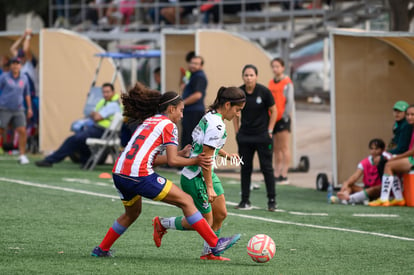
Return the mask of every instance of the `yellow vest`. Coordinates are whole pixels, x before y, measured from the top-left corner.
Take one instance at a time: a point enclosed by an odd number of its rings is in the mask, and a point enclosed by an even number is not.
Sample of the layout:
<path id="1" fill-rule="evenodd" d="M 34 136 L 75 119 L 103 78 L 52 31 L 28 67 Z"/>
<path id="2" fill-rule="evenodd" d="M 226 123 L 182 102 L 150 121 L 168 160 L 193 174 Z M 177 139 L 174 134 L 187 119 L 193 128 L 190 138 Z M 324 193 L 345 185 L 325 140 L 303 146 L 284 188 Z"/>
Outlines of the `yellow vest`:
<path id="1" fill-rule="evenodd" d="M 112 121 L 113 117 L 113 115 L 112 115 L 107 118 L 105 118 L 97 122 L 97 123 L 100 127 L 107 128 L 109 127 Z M 95 110 L 97 112 L 102 108 L 104 107 L 106 102 L 104 98 L 97 103 Z M 116 94 L 107 102 L 115 102 L 119 101 L 119 96 L 120 95 Z"/>

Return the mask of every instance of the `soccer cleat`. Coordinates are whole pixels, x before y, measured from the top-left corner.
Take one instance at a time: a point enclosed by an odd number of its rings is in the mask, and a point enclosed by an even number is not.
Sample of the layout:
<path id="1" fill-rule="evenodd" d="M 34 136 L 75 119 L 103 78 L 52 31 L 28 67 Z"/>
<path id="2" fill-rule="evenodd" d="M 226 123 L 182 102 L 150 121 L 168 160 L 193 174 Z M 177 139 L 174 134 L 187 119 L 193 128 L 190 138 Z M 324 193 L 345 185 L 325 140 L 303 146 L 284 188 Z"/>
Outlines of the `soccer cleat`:
<path id="1" fill-rule="evenodd" d="M 405 206 L 406 204 L 406 202 L 404 198 L 400 199 L 394 199 L 389 202 L 389 206 Z"/>
<path id="2" fill-rule="evenodd" d="M 41 161 L 36 161 L 35 164 L 36 166 L 41 167 L 52 167 L 53 165 L 53 163 L 51 163 L 45 160 L 39 160 Z"/>
<path id="3" fill-rule="evenodd" d="M 203 260 L 209 260 L 226 261 L 231 261 L 229 260 L 231 259 L 220 256 L 216 256 L 211 253 L 208 254 L 200 256 L 200 259 Z"/>
<path id="4" fill-rule="evenodd" d="M 252 208 L 250 201 L 242 201 L 238 204 L 240 205 L 235 206 L 236 209 L 243 210 L 251 210 Z"/>
<path id="5" fill-rule="evenodd" d="M 153 229 L 153 239 L 156 246 L 159 247 L 161 246 L 161 242 L 163 235 L 167 233 L 167 232 L 166 228 L 163 227 L 158 216 L 152 220 Z"/>
<path id="6" fill-rule="evenodd" d="M 96 246 L 91 253 L 91 256 L 98 257 L 113 257 L 113 255 L 111 251 L 111 250 L 106 251 L 102 250 L 99 246 Z"/>
<path id="7" fill-rule="evenodd" d="M 270 200 L 269 199 L 268 206 L 268 211 L 275 212 L 277 208 L 277 207 L 276 203 L 274 199 Z"/>
<path id="8" fill-rule="evenodd" d="M 379 199 L 372 201 L 367 204 L 370 206 L 376 207 L 378 206 L 382 206 L 386 207 L 390 206 L 390 204 L 389 200 L 386 200 L 384 201 L 380 199 Z"/>
<path id="9" fill-rule="evenodd" d="M 217 256 L 221 255 L 224 251 L 231 247 L 240 239 L 241 235 L 240 234 L 236 234 L 230 237 L 224 237 L 219 239 L 216 245 L 216 247 L 212 248 L 211 249 L 212 254 L 216 256 Z"/>
<path id="10" fill-rule="evenodd" d="M 18 160 L 19 164 L 23 165 L 31 163 L 30 162 L 26 155 L 20 155 L 19 158 L 19 162 Z"/>

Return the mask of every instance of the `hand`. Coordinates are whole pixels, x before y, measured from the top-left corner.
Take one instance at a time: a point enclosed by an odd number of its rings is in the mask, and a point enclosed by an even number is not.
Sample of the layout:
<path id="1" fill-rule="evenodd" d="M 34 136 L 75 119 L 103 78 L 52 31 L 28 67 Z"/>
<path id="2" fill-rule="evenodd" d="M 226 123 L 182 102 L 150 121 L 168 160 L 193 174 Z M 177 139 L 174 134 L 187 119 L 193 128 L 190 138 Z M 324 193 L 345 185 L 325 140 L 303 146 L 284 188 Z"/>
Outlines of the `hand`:
<path id="1" fill-rule="evenodd" d="M 206 156 L 205 153 L 202 153 L 197 156 L 197 165 L 205 169 L 209 169 L 212 165 L 213 164 L 213 160 L 210 156 Z"/>
<path id="2" fill-rule="evenodd" d="M 214 188 L 207 188 L 208 199 L 209 203 L 215 202 L 214 201 L 217 197 L 217 195 L 215 191 L 214 192 Z"/>
<path id="3" fill-rule="evenodd" d="M 229 153 L 228 158 L 239 161 L 240 160 L 240 156 L 236 153 L 232 153 L 234 154 L 230 154 Z"/>
<path id="4" fill-rule="evenodd" d="M 188 145 L 186 145 L 183 149 L 179 151 L 179 155 L 183 157 L 187 157 L 187 159 L 190 155 L 192 147 L 189 143 Z"/>
<path id="5" fill-rule="evenodd" d="M 27 117 L 29 120 L 32 116 L 33 118 L 33 113 L 32 109 L 28 109 L 27 112 Z"/>

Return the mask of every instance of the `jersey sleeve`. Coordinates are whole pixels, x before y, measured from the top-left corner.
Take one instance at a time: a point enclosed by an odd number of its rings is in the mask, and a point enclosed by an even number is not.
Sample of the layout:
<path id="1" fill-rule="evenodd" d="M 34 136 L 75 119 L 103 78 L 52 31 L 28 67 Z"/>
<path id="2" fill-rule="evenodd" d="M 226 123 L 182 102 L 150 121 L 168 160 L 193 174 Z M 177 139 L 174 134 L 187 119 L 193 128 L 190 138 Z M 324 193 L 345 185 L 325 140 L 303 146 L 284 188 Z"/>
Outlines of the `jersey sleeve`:
<path id="1" fill-rule="evenodd" d="M 357 167 L 357 169 L 359 169 L 363 171 L 364 169 L 362 162 L 360 162 Z"/>
<path id="2" fill-rule="evenodd" d="M 178 130 L 175 124 L 171 123 L 169 123 L 164 127 L 163 134 L 163 144 L 168 145 L 166 144 L 172 145 L 170 144 L 177 145 L 178 145 Z"/>
<path id="3" fill-rule="evenodd" d="M 221 124 L 216 124 L 214 125 L 209 125 L 205 133 L 204 138 L 203 144 L 211 147 L 216 149 L 221 147 L 221 141 L 223 136 L 225 132 L 225 126 Z"/>

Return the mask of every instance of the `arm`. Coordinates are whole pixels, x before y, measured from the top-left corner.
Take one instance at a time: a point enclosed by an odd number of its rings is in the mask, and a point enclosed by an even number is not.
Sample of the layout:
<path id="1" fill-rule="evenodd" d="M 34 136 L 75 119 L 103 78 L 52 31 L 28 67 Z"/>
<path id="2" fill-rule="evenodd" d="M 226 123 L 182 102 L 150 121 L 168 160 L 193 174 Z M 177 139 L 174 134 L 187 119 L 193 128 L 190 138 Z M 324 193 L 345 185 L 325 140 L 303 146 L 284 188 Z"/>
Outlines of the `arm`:
<path id="1" fill-rule="evenodd" d="M 397 141 L 397 147 L 389 151 L 392 154 L 401 154 L 405 152 L 409 149 L 409 145 L 411 141 L 412 131 L 412 126 L 408 125 L 406 125 L 402 130 Z"/>
<path id="2" fill-rule="evenodd" d="M 286 101 L 285 110 L 283 116 L 284 117 L 290 117 L 293 109 L 294 97 L 294 88 L 292 83 L 290 83 L 286 85 L 284 90 Z"/>
<path id="3" fill-rule="evenodd" d="M 25 98 L 27 106 L 27 118 L 31 118 L 33 116 L 32 105 L 31 99 L 30 95 L 26 95 Z"/>
<path id="4" fill-rule="evenodd" d="M 17 56 L 18 52 L 18 50 L 19 46 L 25 37 L 26 35 L 26 31 L 22 36 L 15 41 L 10 48 L 10 51 L 13 57 Z"/>
<path id="5" fill-rule="evenodd" d="M 239 130 L 239 124 L 240 122 L 238 117 L 236 117 L 231 121 L 233 121 L 234 131 L 236 135 L 237 135 L 237 134 Z"/>
<path id="6" fill-rule="evenodd" d="M 184 158 L 188 158 L 190 155 L 191 150 L 192 146 L 190 145 L 186 145 L 183 149 L 177 152 L 177 155 Z M 153 165 L 155 166 L 164 165 L 162 164 L 167 164 L 168 160 L 166 155 L 158 155 L 154 161 Z"/>
<path id="7" fill-rule="evenodd" d="M 214 191 L 212 179 L 212 167 L 211 165 L 206 167 L 202 167 L 202 171 L 204 180 L 206 186 L 208 197 L 209 202 L 212 203 L 217 196 L 216 192 Z M 210 159 L 214 157 L 215 148 L 209 146 L 203 145 L 203 153 L 205 153 L 205 156 L 210 158 Z"/>
<path id="8" fill-rule="evenodd" d="M 119 104 L 116 102 L 109 102 L 109 103 L 98 111 L 93 111 L 90 115 L 91 118 L 96 122 L 102 120 L 111 116 L 118 112 L 122 112 L 121 111 Z"/>
<path id="9" fill-rule="evenodd" d="M 411 149 L 401 154 L 397 155 L 387 161 L 392 161 L 400 159 L 406 158 L 410 156 L 413 156 L 414 154 L 414 148 Z"/>
<path id="10" fill-rule="evenodd" d="M 25 55 L 27 61 L 32 61 L 32 54 L 30 50 L 30 42 L 32 33 L 31 29 L 27 29 L 25 32 L 24 36 L 23 47 L 23 51 Z"/>
<path id="11" fill-rule="evenodd" d="M 270 117 L 268 127 L 269 136 L 272 137 L 273 130 L 275 125 L 277 116 L 277 111 L 276 106 L 275 104 L 268 108 L 270 115 Z"/>
<path id="12" fill-rule="evenodd" d="M 228 159 L 226 160 L 232 160 L 230 159 L 235 158 L 239 159 L 239 155 L 236 153 L 230 154 L 225 151 L 222 149 L 220 149 L 218 153 L 221 157 Z"/>
<path id="13" fill-rule="evenodd" d="M 346 189 L 351 188 L 352 185 L 355 184 L 360 177 L 363 176 L 363 170 L 359 169 L 357 169 L 343 184 L 341 188 L 341 192 L 346 191 Z"/>
<path id="14" fill-rule="evenodd" d="M 202 92 L 198 91 L 195 92 L 190 95 L 190 96 L 185 99 L 184 100 L 184 104 L 185 106 L 190 105 L 195 103 L 200 99 L 202 98 Z"/>
<path id="15" fill-rule="evenodd" d="M 170 144 L 172 145 L 167 145 L 166 150 L 166 159 L 169 166 L 188 166 L 197 165 L 203 167 L 211 166 L 212 165 L 211 161 L 211 157 L 207 157 L 203 154 L 198 155 L 196 158 L 185 158 L 178 155 L 177 145 Z M 159 163 L 158 160 L 157 163 Z"/>

